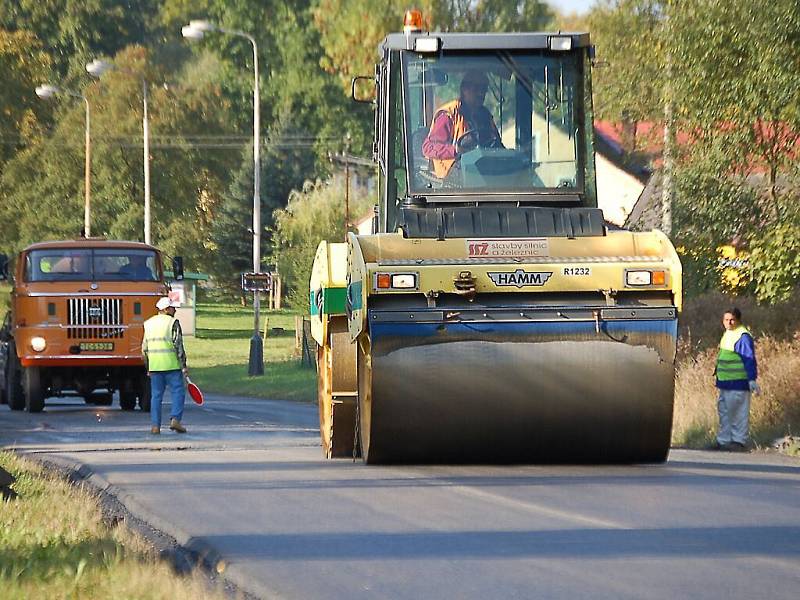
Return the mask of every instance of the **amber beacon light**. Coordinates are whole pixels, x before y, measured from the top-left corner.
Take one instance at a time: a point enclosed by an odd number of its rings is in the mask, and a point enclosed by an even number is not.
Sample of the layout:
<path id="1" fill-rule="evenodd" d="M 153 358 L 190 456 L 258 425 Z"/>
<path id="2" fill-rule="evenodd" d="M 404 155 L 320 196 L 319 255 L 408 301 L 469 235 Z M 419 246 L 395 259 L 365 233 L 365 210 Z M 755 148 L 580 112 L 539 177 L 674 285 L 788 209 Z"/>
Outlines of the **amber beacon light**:
<path id="1" fill-rule="evenodd" d="M 407 11 L 406 10 L 403 21 L 403 27 L 404 33 L 408 33 L 422 31 L 423 21 L 422 12 L 417 9 L 411 9 Z"/>

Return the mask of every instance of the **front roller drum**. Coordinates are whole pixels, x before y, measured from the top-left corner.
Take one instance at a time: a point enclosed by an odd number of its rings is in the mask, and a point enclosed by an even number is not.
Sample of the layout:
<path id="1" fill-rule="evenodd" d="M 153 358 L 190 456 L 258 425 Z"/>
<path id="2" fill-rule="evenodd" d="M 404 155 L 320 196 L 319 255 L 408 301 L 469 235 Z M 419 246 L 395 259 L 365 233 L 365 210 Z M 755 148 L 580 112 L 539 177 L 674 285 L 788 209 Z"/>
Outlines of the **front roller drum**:
<path id="1" fill-rule="evenodd" d="M 345 318 L 332 318 L 329 324 L 327 343 L 318 347 L 317 357 L 320 430 L 324 455 L 328 458 L 354 457 L 357 385 L 356 387 L 356 351 L 355 344 L 351 343 Z"/>
<path id="2" fill-rule="evenodd" d="M 671 322 L 643 324 L 607 323 L 597 332 L 594 323 L 561 325 L 557 323 L 507 324 L 396 324 L 376 325 L 358 341 L 359 427 L 362 455 L 366 463 L 614 463 L 663 462 L 666 458 L 670 442 L 674 386 L 674 348 L 676 328 Z"/>

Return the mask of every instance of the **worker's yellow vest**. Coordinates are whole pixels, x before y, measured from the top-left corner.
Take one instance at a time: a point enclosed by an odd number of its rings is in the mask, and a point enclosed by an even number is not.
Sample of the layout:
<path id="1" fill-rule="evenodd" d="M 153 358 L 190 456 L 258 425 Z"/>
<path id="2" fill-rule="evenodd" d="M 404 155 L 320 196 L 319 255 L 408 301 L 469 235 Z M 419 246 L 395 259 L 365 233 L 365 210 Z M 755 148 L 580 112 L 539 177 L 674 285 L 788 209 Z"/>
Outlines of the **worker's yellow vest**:
<path id="1" fill-rule="evenodd" d="M 148 370 L 152 372 L 159 372 L 177 370 L 181 368 L 172 340 L 172 330 L 175 319 L 167 314 L 157 314 L 144 322 L 144 337 L 146 341 L 148 360 Z"/>
<path id="2" fill-rule="evenodd" d="M 442 106 L 437 110 L 433 120 L 434 122 L 439 113 L 445 112 L 450 118 L 452 123 L 452 142 L 454 145 L 461 136 L 466 133 L 467 129 L 466 121 L 460 111 L 461 100 L 454 100 Z M 456 159 L 431 159 L 436 177 L 442 178 L 446 177 L 455 163 Z M 433 129 L 433 122 L 430 128 Z"/>
<path id="3" fill-rule="evenodd" d="M 741 356 L 735 352 L 735 345 L 744 334 L 750 334 L 749 330 L 745 327 L 741 325 L 732 330 L 726 330 L 721 338 L 716 368 L 716 373 L 718 381 L 732 381 L 747 380 L 748 378 Z"/>

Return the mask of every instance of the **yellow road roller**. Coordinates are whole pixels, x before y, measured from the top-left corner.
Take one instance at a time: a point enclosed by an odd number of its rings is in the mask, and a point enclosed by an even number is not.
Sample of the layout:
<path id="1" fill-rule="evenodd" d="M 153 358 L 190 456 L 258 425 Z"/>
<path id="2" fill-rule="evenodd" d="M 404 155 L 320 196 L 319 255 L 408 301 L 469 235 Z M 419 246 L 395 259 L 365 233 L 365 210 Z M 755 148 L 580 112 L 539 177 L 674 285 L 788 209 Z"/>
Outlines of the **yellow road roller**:
<path id="1" fill-rule="evenodd" d="M 310 287 L 314 337 L 319 345 L 319 398 L 323 446 L 327 457 L 359 455 L 368 463 L 620 463 L 665 461 L 669 448 L 673 406 L 677 324 L 681 303 L 681 264 L 669 239 L 659 231 L 640 233 L 610 228 L 597 207 L 590 73 L 593 50 L 587 33 L 428 33 L 412 26 L 383 40 L 376 72 L 375 156 L 380 176 L 378 214 L 371 234 L 349 234 L 346 243 L 320 243 Z"/>

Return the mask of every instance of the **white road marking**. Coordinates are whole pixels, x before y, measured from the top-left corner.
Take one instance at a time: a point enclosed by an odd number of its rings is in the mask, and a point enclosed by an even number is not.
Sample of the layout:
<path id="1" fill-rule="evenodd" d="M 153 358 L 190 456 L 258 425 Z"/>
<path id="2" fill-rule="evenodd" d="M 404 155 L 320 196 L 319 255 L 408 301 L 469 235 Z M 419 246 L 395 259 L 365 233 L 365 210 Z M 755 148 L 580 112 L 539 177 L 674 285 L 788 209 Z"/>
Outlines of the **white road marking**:
<path id="1" fill-rule="evenodd" d="M 556 518 L 571 522 L 588 525 L 595 527 L 613 529 L 633 529 L 629 526 L 615 521 L 587 516 L 568 511 L 556 509 L 549 506 L 528 501 L 524 501 L 506 497 L 501 495 L 470 487 L 462 486 L 455 486 L 450 489 L 466 496 L 476 497 L 496 505 L 504 505 L 509 507 Z"/>

